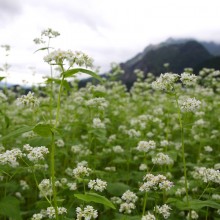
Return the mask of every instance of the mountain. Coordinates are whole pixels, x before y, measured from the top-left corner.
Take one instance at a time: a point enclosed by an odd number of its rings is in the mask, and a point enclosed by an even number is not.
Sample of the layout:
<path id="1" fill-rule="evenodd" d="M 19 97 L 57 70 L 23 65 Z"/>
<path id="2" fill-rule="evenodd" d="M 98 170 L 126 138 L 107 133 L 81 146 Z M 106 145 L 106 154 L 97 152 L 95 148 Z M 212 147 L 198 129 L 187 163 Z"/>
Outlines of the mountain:
<path id="1" fill-rule="evenodd" d="M 157 76 L 166 71 L 163 65 L 165 63 L 169 63 L 169 71 L 176 72 L 174 73 L 179 73 L 183 72 L 184 68 L 188 67 L 195 68 L 200 65 L 205 61 L 213 58 L 213 55 L 209 53 L 205 47 L 201 44 L 196 41 L 192 40 L 192 41 L 181 42 L 175 43 L 177 44 L 164 43 L 154 46 L 147 47 L 144 51 L 133 58 L 124 63 L 120 64 L 122 69 L 126 72 L 122 75 L 121 79 L 129 88 L 136 79 L 135 73 L 133 73 L 135 69 L 140 69 L 146 74 L 150 72 Z"/>
<path id="2" fill-rule="evenodd" d="M 211 68 L 220 69 L 220 45 L 213 42 L 200 42 L 193 39 L 188 38 L 178 39 L 168 38 L 167 40 L 161 43 L 155 45 L 151 44 L 142 51 L 135 56 L 124 63 L 121 63 L 120 66 L 125 72 L 119 79 L 130 88 L 133 84 L 136 79 L 136 75 L 134 74 L 134 70 L 137 69 L 144 71 L 145 75 L 149 72 L 153 73 L 154 75 L 159 76 L 160 74 L 168 71 L 176 73 L 182 73 L 186 67 L 190 67 L 194 69 L 194 73 L 196 74 L 204 67 Z M 80 81 L 79 86 L 83 86 L 92 79 L 87 79 Z M 169 67 L 167 70 L 164 66 L 165 63 L 169 63 Z M 103 74 L 103 77 L 106 77 L 106 74 Z"/>

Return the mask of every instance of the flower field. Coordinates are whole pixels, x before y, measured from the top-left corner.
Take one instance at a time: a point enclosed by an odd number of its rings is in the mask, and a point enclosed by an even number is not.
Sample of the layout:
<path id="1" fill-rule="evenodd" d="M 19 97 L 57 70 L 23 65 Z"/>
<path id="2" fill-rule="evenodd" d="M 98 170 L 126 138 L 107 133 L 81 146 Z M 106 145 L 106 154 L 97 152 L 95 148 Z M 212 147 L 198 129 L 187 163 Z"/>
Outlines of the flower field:
<path id="1" fill-rule="evenodd" d="M 56 78 L 52 76 L 47 78 L 43 87 L 33 87 L 31 92 L 25 94 L 22 89 L 16 92 L 6 88 L 0 92 L 0 214 L 0 219 L 28 219 L 37 220 L 44 219 L 81 220 L 98 219 L 106 220 L 203 219 L 220 219 L 220 149 L 219 142 L 220 134 L 219 130 L 220 118 L 220 71 L 209 69 L 202 69 L 197 77 L 191 69 L 186 69 L 183 74 L 166 73 L 157 78 L 150 74 L 145 78 L 140 70 L 135 71 L 138 78 L 129 92 L 120 81 L 115 80 L 119 74 L 123 74 L 119 67 L 113 69 L 108 78 L 102 79 L 87 67 L 92 67 L 92 60 L 85 53 L 56 50 L 50 52 L 48 46 L 48 55 L 43 59 L 51 65 L 59 66 L 60 75 Z M 99 84 L 95 85 L 88 83 L 86 87 L 78 88 L 78 81 L 66 81 L 79 72 L 86 73 L 100 80 Z M 51 35 L 47 32 L 42 35 L 51 38 L 58 34 Z"/>

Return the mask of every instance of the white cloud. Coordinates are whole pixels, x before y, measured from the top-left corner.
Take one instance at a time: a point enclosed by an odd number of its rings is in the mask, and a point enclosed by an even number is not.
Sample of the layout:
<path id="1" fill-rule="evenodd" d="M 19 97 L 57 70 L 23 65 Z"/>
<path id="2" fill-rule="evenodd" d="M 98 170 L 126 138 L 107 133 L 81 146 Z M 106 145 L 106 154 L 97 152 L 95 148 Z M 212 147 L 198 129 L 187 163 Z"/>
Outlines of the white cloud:
<path id="1" fill-rule="evenodd" d="M 32 53 L 38 48 L 33 42 L 33 38 L 40 36 L 41 30 L 50 27 L 60 32 L 61 36 L 52 41 L 52 45 L 57 48 L 77 50 L 81 50 L 92 56 L 95 60 L 95 64 L 102 67 L 101 71 L 108 71 L 111 62 L 124 62 L 143 50 L 149 43 L 158 43 L 169 37 L 192 37 L 202 40 L 212 40 L 219 41 L 220 37 L 220 32 L 219 25 L 220 15 L 218 11 L 220 7 L 220 0 L 200 1 L 195 1 L 187 0 L 183 1 L 169 0 L 166 1 L 162 0 L 105 0 L 46 0 L 42 1 L 36 0 L 0 0 L 0 31 L 1 33 L 0 44 L 10 44 L 12 48 L 9 61 L 12 65 L 11 71 L 18 74 L 13 75 L 14 79 L 21 79 L 27 76 L 28 72 L 28 66 L 35 66 L 38 73 L 45 74 L 48 69 L 42 58 L 45 53 L 41 52 L 34 54 Z M 0 61 L 4 60 L 4 57 L 0 50 Z"/>

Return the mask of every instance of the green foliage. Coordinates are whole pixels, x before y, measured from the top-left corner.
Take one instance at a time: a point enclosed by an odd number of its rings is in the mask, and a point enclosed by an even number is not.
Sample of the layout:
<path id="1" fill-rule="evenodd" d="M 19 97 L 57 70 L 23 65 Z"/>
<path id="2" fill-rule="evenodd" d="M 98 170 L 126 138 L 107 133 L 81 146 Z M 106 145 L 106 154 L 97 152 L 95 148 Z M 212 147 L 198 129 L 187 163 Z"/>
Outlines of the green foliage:
<path id="1" fill-rule="evenodd" d="M 88 202 L 93 202 L 102 204 L 106 206 L 107 207 L 114 209 L 116 209 L 115 207 L 107 198 L 96 193 L 88 193 L 84 194 L 74 194 L 75 197 L 81 200 Z"/>

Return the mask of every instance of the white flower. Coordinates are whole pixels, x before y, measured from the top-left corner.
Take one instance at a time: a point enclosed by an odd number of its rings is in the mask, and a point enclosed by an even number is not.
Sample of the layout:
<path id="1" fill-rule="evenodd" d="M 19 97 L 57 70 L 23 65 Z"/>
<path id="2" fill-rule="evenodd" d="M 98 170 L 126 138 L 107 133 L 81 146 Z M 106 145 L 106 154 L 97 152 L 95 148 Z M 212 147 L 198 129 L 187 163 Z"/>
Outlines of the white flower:
<path id="1" fill-rule="evenodd" d="M 205 146 L 204 149 L 206 152 L 212 152 L 213 150 L 213 148 L 209 146 Z"/>
<path id="2" fill-rule="evenodd" d="M 138 198 L 135 193 L 134 193 L 129 190 L 128 190 L 124 193 L 123 194 L 121 198 L 125 201 L 127 202 L 125 203 L 131 203 L 129 202 L 135 203 L 136 202 Z"/>
<path id="3" fill-rule="evenodd" d="M 194 98 L 189 98 L 187 99 L 182 103 L 180 107 L 182 111 L 187 112 L 194 112 L 200 107 L 201 103 L 201 101 L 197 100 Z"/>
<path id="4" fill-rule="evenodd" d="M 34 214 L 31 219 L 32 220 L 39 220 L 43 219 L 44 215 L 43 217 L 43 214 L 39 213 L 38 214 Z"/>
<path id="5" fill-rule="evenodd" d="M 139 190 L 147 192 L 151 190 L 156 190 L 160 189 L 168 191 L 173 185 L 173 183 L 168 180 L 167 180 L 165 176 L 158 174 L 160 175 L 155 176 L 152 174 L 146 174 L 143 179 L 143 180 L 147 182 L 145 182 L 140 186 Z"/>
<path id="6" fill-rule="evenodd" d="M 162 153 L 158 153 L 153 159 L 152 157 L 152 162 L 153 164 L 164 165 L 170 165 L 174 163 L 174 161 L 167 155 Z"/>
<path id="7" fill-rule="evenodd" d="M 155 79 L 157 80 L 152 83 L 152 88 L 156 90 L 166 90 L 168 91 L 173 90 L 174 86 L 174 83 L 178 80 L 179 76 L 179 75 L 171 73 L 164 73 L 166 74 L 161 74 L 159 78 Z"/>
<path id="8" fill-rule="evenodd" d="M 192 219 L 198 219 L 199 217 L 199 216 L 196 211 L 192 210 L 190 211 L 191 213 L 191 219 L 190 217 L 190 213 L 188 213 L 186 218 L 187 220 Z"/>
<path id="9" fill-rule="evenodd" d="M 4 165 L 8 165 L 12 167 L 17 167 L 19 164 L 17 160 L 18 159 L 22 157 L 23 155 L 23 154 L 20 149 L 16 148 L 15 148 L 11 150 L 8 150 L 5 152 L 1 154 L 0 155 L 0 164 Z"/>
<path id="10" fill-rule="evenodd" d="M 163 215 L 164 219 L 166 219 L 170 216 L 170 212 L 168 211 L 173 210 L 167 205 L 165 204 L 161 206 L 157 206 L 154 208 L 155 212 L 156 212 Z"/>
<path id="11" fill-rule="evenodd" d="M 24 145 L 24 150 L 29 151 L 27 155 L 27 157 L 30 161 L 34 162 L 38 162 L 39 160 L 43 160 L 46 158 L 44 158 L 46 154 L 50 153 L 49 152 L 48 148 L 44 147 L 46 146 L 36 147 L 32 147 L 29 145 Z"/>
<path id="12" fill-rule="evenodd" d="M 156 217 L 152 214 L 148 212 L 148 214 L 144 216 L 142 216 L 141 220 L 156 220 Z"/>
<path id="13" fill-rule="evenodd" d="M 81 178 L 86 176 L 90 176 L 88 175 L 90 174 L 92 170 L 91 169 L 84 166 L 80 166 L 82 165 L 78 166 L 76 167 L 78 168 L 73 169 L 73 175 L 77 178 Z"/>
<path id="14" fill-rule="evenodd" d="M 108 103 L 105 98 L 101 97 L 97 97 L 99 98 L 94 98 L 89 100 L 85 102 L 85 105 L 92 108 L 100 110 L 104 110 L 108 107 Z"/>
<path id="15" fill-rule="evenodd" d="M 139 169 L 141 171 L 147 170 L 147 168 L 148 168 L 146 164 L 140 164 Z"/>
<path id="16" fill-rule="evenodd" d="M 98 213 L 97 210 L 95 210 L 92 206 L 88 205 L 84 208 L 84 210 L 81 209 L 83 208 L 78 207 L 76 208 L 77 218 L 76 220 L 82 220 L 83 217 L 85 220 L 89 220 L 94 219 L 98 217 Z"/>
<path id="17" fill-rule="evenodd" d="M 132 211 L 132 210 L 136 208 L 135 204 L 131 202 L 127 203 L 126 201 L 125 203 L 121 203 L 120 206 L 119 212 L 122 212 L 126 214 L 130 214 Z"/>
<path id="18" fill-rule="evenodd" d="M 156 148 L 156 143 L 154 141 L 150 140 L 151 141 L 141 141 L 139 142 L 137 147 L 136 149 L 141 152 L 148 152 L 148 151 Z"/>
<path id="19" fill-rule="evenodd" d="M 42 197 L 47 196 L 51 196 L 53 192 L 52 191 L 52 185 L 50 180 L 48 179 L 43 179 L 39 185 L 38 185 L 40 192 L 39 196 Z"/>
<path id="20" fill-rule="evenodd" d="M 180 79 L 184 85 L 194 85 L 196 82 L 197 78 L 198 77 L 193 74 L 187 73 L 188 72 L 183 72 L 181 75 Z"/>
<path id="21" fill-rule="evenodd" d="M 93 190 L 98 191 L 102 192 L 105 188 L 106 190 L 107 184 L 108 183 L 97 178 L 96 180 L 90 180 L 88 184 L 88 187 L 91 189 L 95 189 Z"/>
<path id="22" fill-rule="evenodd" d="M 113 147 L 113 152 L 118 153 L 123 153 L 124 151 L 124 149 L 120 146 L 118 145 Z"/>
<path id="23" fill-rule="evenodd" d="M 105 129 L 103 128 L 105 128 L 105 124 L 98 118 L 94 118 L 93 121 L 93 126 L 92 124 L 93 128 Z"/>
<path id="24" fill-rule="evenodd" d="M 33 95 L 35 94 L 29 91 L 27 95 L 23 95 L 19 98 L 17 98 L 17 105 L 21 105 L 26 106 L 35 107 L 39 105 L 39 100 Z"/>

